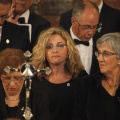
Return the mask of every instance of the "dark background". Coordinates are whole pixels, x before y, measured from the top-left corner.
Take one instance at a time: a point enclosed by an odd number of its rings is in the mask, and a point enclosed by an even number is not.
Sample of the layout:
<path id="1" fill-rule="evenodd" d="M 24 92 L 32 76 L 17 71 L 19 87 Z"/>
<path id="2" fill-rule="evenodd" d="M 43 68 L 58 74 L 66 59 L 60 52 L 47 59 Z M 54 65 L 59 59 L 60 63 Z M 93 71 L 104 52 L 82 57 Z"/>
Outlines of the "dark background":
<path id="1" fill-rule="evenodd" d="M 66 11 L 67 11 L 72 8 L 76 0 L 34 0 L 34 3 L 31 8 L 31 11 L 33 11 L 47 19 L 51 22 L 51 26 L 56 27 L 59 25 L 59 21 L 61 13 L 65 12 Z M 110 6 L 112 7 L 120 10 L 120 0 L 104 0 L 104 2 L 105 2 Z"/>

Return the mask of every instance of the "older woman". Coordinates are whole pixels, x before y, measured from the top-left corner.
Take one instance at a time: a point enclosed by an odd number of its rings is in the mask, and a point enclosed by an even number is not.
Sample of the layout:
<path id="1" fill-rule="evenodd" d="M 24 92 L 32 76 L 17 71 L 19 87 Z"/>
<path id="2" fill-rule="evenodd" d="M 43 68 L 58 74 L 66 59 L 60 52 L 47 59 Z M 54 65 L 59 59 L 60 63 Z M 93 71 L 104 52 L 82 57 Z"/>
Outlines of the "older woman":
<path id="1" fill-rule="evenodd" d="M 51 28 L 42 32 L 40 35 L 37 43 L 33 50 L 32 64 L 37 68 L 35 69 L 44 69 L 49 66 L 52 71 L 51 74 L 47 75 L 43 74 L 38 74 L 36 78 L 33 78 L 33 82 L 32 84 L 34 89 L 41 90 L 47 93 L 49 98 L 49 106 L 51 118 L 53 120 L 70 120 L 72 119 L 73 111 L 73 106 L 75 94 L 75 90 L 76 86 L 75 84 L 78 78 L 83 76 L 87 74 L 86 73 L 81 63 L 79 54 L 73 43 L 73 41 L 69 35 L 66 31 L 60 28 Z"/>
<path id="2" fill-rule="evenodd" d="M 24 83 L 25 79 L 26 78 L 19 73 L 21 72 L 15 71 L 11 71 L 8 75 L 5 71 L 6 66 L 8 66 L 11 68 L 21 69 L 22 64 L 26 61 L 22 51 L 17 49 L 12 49 L 8 48 L 0 52 L 0 90 L 0 120 L 6 119 L 8 118 L 13 120 L 13 118 L 16 119 L 14 118 L 24 119 L 23 116 L 23 114 L 25 110 L 26 105 L 25 88 Z M 49 120 L 49 116 L 48 103 L 47 97 L 41 92 L 37 92 L 31 91 L 30 98 L 30 103 L 29 103 L 33 116 L 31 120 Z"/>
<path id="3" fill-rule="evenodd" d="M 95 52 L 97 58 L 99 63 L 100 71 L 101 72 L 100 74 L 88 76 L 82 79 L 81 80 L 79 84 L 78 82 L 78 93 L 76 101 L 75 109 L 74 114 L 74 120 L 120 120 L 120 33 L 110 33 L 103 36 L 99 39 L 97 41 L 97 47 L 98 51 Z"/>

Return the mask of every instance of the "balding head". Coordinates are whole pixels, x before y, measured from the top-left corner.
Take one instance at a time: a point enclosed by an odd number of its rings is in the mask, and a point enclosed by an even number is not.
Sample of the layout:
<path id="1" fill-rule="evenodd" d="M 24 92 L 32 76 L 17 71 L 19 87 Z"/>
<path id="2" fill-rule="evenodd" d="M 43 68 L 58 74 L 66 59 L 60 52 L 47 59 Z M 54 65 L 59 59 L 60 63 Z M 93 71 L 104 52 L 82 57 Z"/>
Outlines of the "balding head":
<path id="1" fill-rule="evenodd" d="M 77 36 L 76 37 L 84 41 L 88 41 L 92 38 L 96 31 L 97 26 L 99 21 L 99 11 L 97 5 L 92 2 L 85 0 L 87 1 L 77 1 L 75 4 L 73 11 L 71 20 L 72 24 L 72 29 L 73 33 Z"/>
<path id="2" fill-rule="evenodd" d="M 98 6 L 99 6 L 102 1 L 103 0 L 87 0 L 94 3 Z"/>
<path id="3" fill-rule="evenodd" d="M 95 12 L 99 14 L 99 10 L 97 6 L 97 5 L 92 2 L 85 0 L 83 1 L 77 1 L 74 6 L 72 14 L 73 17 L 81 16 L 83 12 L 87 10 L 88 12 L 90 9 L 90 12 Z"/>

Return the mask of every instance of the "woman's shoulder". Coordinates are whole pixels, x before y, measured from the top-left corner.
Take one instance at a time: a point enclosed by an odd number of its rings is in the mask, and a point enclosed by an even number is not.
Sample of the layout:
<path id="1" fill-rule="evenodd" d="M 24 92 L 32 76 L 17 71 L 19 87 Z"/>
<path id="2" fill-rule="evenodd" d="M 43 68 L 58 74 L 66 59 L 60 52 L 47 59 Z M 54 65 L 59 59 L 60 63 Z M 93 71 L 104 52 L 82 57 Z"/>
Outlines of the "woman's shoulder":
<path id="1" fill-rule="evenodd" d="M 83 69 L 81 69 L 76 78 L 78 80 L 82 78 L 83 77 L 88 75 L 86 71 Z"/>
<path id="2" fill-rule="evenodd" d="M 82 69 L 79 74 L 81 77 L 88 75 L 88 73 L 83 69 Z"/>
<path id="3" fill-rule="evenodd" d="M 97 73 L 98 74 L 93 74 L 84 76 L 78 81 L 78 85 L 79 83 L 82 87 L 86 86 L 90 87 L 91 86 L 97 86 L 95 85 L 100 84 L 102 78 L 101 74 Z"/>
<path id="4" fill-rule="evenodd" d="M 32 89 L 36 90 L 40 90 L 42 86 L 45 82 L 48 82 L 43 78 L 40 79 L 36 74 L 32 79 L 32 86 L 31 84 Z"/>

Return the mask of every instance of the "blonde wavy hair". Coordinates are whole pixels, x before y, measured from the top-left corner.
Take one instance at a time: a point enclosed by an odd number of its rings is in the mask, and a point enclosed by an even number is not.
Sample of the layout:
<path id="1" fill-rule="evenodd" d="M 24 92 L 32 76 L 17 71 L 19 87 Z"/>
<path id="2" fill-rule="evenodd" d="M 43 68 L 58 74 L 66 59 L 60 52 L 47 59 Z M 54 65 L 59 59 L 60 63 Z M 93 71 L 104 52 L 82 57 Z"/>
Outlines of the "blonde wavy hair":
<path id="1" fill-rule="evenodd" d="M 78 50 L 76 48 L 71 37 L 70 36 L 68 32 L 61 28 L 56 28 L 52 27 L 54 28 L 50 28 L 41 32 L 41 34 L 39 36 L 38 41 L 36 45 L 33 49 L 33 55 L 31 59 L 31 63 L 35 66 L 36 69 L 45 69 L 46 67 L 50 67 L 48 61 L 46 60 L 45 53 L 47 43 L 50 37 L 50 36 L 55 35 L 60 35 L 64 40 L 66 44 L 68 51 L 68 58 L 66 58 L 65 68 L 65 72 L 70 74 L 74 77 L 75 77 L 80 73 L 81 69 L 84 69 L 82 64 L 81 61 Z M 40 77 L 43 75 L 39 73 L 38 72 L 38 76 Z"/>

